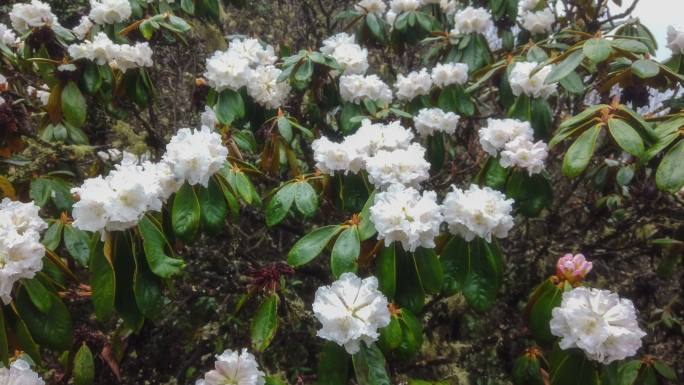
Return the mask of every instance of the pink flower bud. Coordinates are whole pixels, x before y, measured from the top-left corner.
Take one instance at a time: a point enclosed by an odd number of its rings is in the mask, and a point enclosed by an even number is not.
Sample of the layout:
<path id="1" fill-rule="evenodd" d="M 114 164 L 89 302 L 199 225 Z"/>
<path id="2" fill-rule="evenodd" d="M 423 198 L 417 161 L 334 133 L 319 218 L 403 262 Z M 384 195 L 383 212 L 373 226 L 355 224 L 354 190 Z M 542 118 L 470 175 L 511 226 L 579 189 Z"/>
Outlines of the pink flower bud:
<path id="1" fill-rule="evenodd" d="M 565 279 L 571 283 L 581 282 L 587 274 L 591 271 L 593 264 L 587 260 L 583 254 L 574 255 L 569 252 L 559 259 L 557 263 L 557 275 L 561 278 Z"/>

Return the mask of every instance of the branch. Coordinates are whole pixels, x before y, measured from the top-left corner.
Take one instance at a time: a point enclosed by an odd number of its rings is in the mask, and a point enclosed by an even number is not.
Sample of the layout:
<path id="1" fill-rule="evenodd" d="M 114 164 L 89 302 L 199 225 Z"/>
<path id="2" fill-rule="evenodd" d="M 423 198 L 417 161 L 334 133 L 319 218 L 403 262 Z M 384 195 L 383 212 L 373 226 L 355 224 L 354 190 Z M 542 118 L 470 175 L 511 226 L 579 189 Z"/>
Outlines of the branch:
<path id="1" fill-rule="evenodd" d="M 630 15 L 633 12 L 640 0 L 634 0 L 630 6 L 623 12 L 609 17 L 605 20 L 600 23 L 603 24 L 611 22 L 615 20 L 623 18 Z"/>

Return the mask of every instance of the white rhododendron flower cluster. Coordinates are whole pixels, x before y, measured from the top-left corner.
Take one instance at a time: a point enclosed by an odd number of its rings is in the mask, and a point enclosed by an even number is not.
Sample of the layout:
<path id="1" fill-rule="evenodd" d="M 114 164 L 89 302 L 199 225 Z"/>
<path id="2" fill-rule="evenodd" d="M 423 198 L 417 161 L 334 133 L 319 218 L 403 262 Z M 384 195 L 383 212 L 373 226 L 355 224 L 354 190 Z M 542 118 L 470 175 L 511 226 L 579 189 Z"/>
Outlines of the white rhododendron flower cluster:
<path id="1" fill-rule="evenodd" d="M 336 343 L 343 347 L 350 355 L 358 352 L 362 341 L 368 344 L 375 342 L 379 336 L 378 330 L 389 325 L 391 319 L 387 299 L 378 289 L 378 280 L 374 277 L 362 279 L 354 274 L 349 272 L 343 274 L 329 286 L 322 286 L 317 289 L 312 307 L 315 316 L 323 327 L 316 334 L 322 338 Z"/>
<path id="2" fill-rule="evenodd" d="M 320 51 L 333 57 L 342 68 L 343 74 L 347 75 L 354 74 L 364 74 L 369 67 L 368 58 L 368 50 L 355 43 L 355 36 L 343 32 L 332 36 L 323 41 L 323 45 L 320 49 Z"/>
<path id="3" fill-rule="evenodd" d="M 356 11 L 367 13 L 373 13 L 377 15 L 381 15 L 387 10 L 387 6 L 383 0 L 360 0 L 354 7 Z"/>
<path id="4" fill-rule="evenodd" d="M 421 136 L 430 136 L 437 132 L 442 132 L 449 135 L 454 134 L 457 128 L 460 116 L 452 112 L 446 112 L 438 108 L 424 108 L 419 110 L 418 114 L 413 118 L 416 130 Z"/>
<path id="5" fill-rule="evenodd" d="M 105 33 L 99 32 L 92 41 L 87 40 L 83 43 L 70 45 L 68 49 L 69 55 L 75 60 L 84 59 L 96 62 L 99 65 L 107 64 L 111 67 L 119 70 L 125 72 L 129 69 L 144 67 L 151 67 L 153 64 L 152 56 L 153 52 L 148 43 L 136 43 L 135 45 L 123 44 L 115 44 Z"/>
<path id="6" fill-rule="evenodd" d="M 443 88 L 452 85 L 464 85 L 468 80 L 468 65 L 461 63 L 439 63 L 432 70 L 431 77 L 434 84 L 439 87 Z"/>
<path id="7" fill-rule="evenodd" d="M 479 133 L 480 143 L 485 151 L 492 156 L 500 155 L 500 163 L 502 167 L 518 167 L 527 170 L 530 175 L 537 174 L 543 170 L 545 161 L 548 156 L 548 147 L 543 141 L 533 142 L 534 133 L 529 122 L 524 122 L 513 119 L 488 119 L 487 126 L 480 128 Z"/>
<path id="8" fill-rule="evenodd" d="M 203 379 L 197 380 L 196 385 L 265 385 L 265 374 L 261 371 L 254 355 L 248 352 L 246 348 L 240 352 L 229 350 L 224 351 L 221 355 L 217 355 L 214 369 L 206 373 Z"/>
<path id="9" fill-rule="evenodd" d="M 112 24 L 124 22 L 130 18 L 132 13 L 132 9 L 128 0 L 91 0 L 90 3 L 91 9 L 89 17 L 93 22 L 99 25 Z"/>
<path id="10" fill-rule="evenodd" d="M 547 98 L 556 91 L 557 83 L 546 84 L 545 81 L 552 69 L 550 65 L 545 66 L 532 75 L 532 71 L 539 65 L 534 62 L 517 62 L 511 70 L 509 77 L 509 81 L 512 91 L 515 96 L 526 95 L 532 98 Z"/>
<path id="11" fill-rule="evenodd" d="M 430 163 L 425 160 L 425 148 L 418 143 L 412 143 L 407 149 L 396 149 L 392 151 L 381 150 L 374 156 L 367 159 L 365 163 L 366 169 L 368 173 L 369 182 L 375 186 L 382 189 L 394 184 L 398 184 L 406 186 L 418 187 L 421 183 L 429 178 Z"/>
<path id="12" fill-rule="evenodd" d="M 454 15 L 455 26 L 451 33 L 453 35 L 474 33 L 478 33 L 484 35 L 495 28 L 492 19 L 490 12 L 484 8 L 473 8 L 471 5 L 458 12 Z"/>
<path id="13" fill-rule="evenodd" d="M 401 100 L 405 101 L 409 101 L 418 96 L 429 94 L 433 84 L 431 75 L 426 68 L 423 68 L 419 71 L 415 71 L 408 74 L 407 75 L 399 74 L 394 85 L 397 97 Z"/>
<path id="14" fill-rule="evenodd" d="M 80 40 L 84 40 L 92 29 L 94 24 L 88 16 L 82 16 L 80 20 L 78 25 L 71 29 L 74 33 Z"/>
<path id="15" fill-rule="evenodd" d="M 23 278 L 32 279 L 43 266 L 42 259 L 45 253 L 45 248 L 40 242 L 40 232 L 47 228 L 47 223 L 42 220 L 39 215 L 40 208 L 32 202 L 28 203 L 16 202 L 5 197 L 0 203 L 0 299 L 6 304 L 11 302 L 11 292 L 15 282 Z"/>
<path id="16" fill-rule="evenodd" d="M 390 9 L 394 14 L 398 15 L 403 12 L 415 11 L 423 4 L 423 0 L 390 0 L 389 5 L 390 5 Z"/>
<path id="17" fill-rule="evenodd" d="M 26 91 L 29 96 L 35 98 L 39 100 L 43 106 L 47 106 L 51 94 L 47 85 L 43 84 L 38 89 L 32 86 L 28 86 Z"/>
<path id="18" fill-rule="evenodd" d="M 405 149 L 409 147 L 414 137 L 413 133 L 404 127 L 397 121 L 386 124 L 380 123 L 373 124 L 370 120 L 364 119 L 361 126 L 356 133 L 348 136 L 340 143 L 333 142 L 324 137 L 314 140 L 312 146 L 316 167 L 324 173 L 332 175 L 336 172 L 355 173 L 365 168 L 367 160 L 375 156 L 381 151 L 385 153 L 400 149 Z"/>
<path id="19" fill-rule="evenodd" d="M 0 384 L 7 385 L 45 385 L 44 380 L 35 372 L 31 368 L 29 363 L 21 359 L 18 359 L 12 363 L 9 368 L 0 367 Z"/>
<path id="20" fill-rule="evenodd" d="M 525 11 L 529 11 L 534 10 L 537 6 L 540 0 L 521 0 L 519 4 L 520 10 L 524 12 Z"/>
<path id="21" fill-rule="evenodd" d="M 15 33 L 4 24 L 0 22 L 0 44 L 3 44 L 7 46 L 14 46 L 20 43 L 20 39 L 16 35 Z"/>
<path id="22" fill-rule="evenodd" d="M 340 95 L 343 101 L 359 104 L 365 99 L 371 100 L 381 105 L 387 105 L 392 102 L 393 96 L 391 88 L 386 84 L 376 75 L 344 75 L 340 77 Z"/>
<path id="23" fill-rule="evenodd" d="M 386 191 L 378 193 L 375 197 L 374 203 L 370 210 L 370 217 L 378 233 L 378 238 L 383 239 L 386 246 L 396 241 L 401 243 L 403 248 L 408 251 L 415 251 L 418 247 L 435 248 L 434 238 L 438 235 L 443 218 L 440 207 L 437 202 L 436 192 L 425 190 L 422 194 L 414 188 L 396 184 L 390 186 Z"/>
<path id="24" fill-rule="evenodd" d="M 131 154 L 124 153 L 122 162 L 104 178 L 100 176 L 88 179 L 80 186 L 71 191 L 80 198 L 73 208 L 74 226 L 83 230 L 102 233 L 103 238 L 106 231 L 121 231 L 135 226 L 147 211 L 160 211 L 163 203 L 186 182 L 192 185 L 201 184 L 206 187 L 210 177 L 222 167 L 229 151 L 223 146 L 219 135 L 211 132 L 208 127 L 203 127 L 199 130 L 181 129 L 170 141 L 161 162 L 143 161 Z"/>
<path id="25" fill-rule="evenodd" d="M 680 54 L 684 54 L 684 28 L 671 26 L 668 26 L 667 33 L 667 46 L 675 55 Z"/>
<path id="26" fill-rule="evenodd" d="M 33 0 L 29 3 L 14 4 L 9 15 L 12 26 L 18 33 L 23 34 L 27 32 L 31 29 L 46 26 L 58 25 L 57 17 L 52 13 L 50 5 L 38 0 Z"/>
<path id="27" fill-rule="evenodd" d="M 555 21 L 555 16 L 551 9 L 547 8 L 539 11 L 529 11 L 524 13 L 520 16 L 522 27 L 526 30 L 533 34 L 542 34 L 552 32 L 553 28 L 553 24 Z"/>
<path id="28" fill-rule="evenodd" d="M 511 214 L 513 209 L 513 201 L 500 192 L 487 187 L 482 188 L 472 184 L 468 190 L 462 190 L 452 185 L 453 191 L 446 195 L 442 207 L 444 218 L 452 234 L 462 236 L 466 241 L 470 241 L 477 237 L 484 238 L 487 242 L 491 242 L 492 237 L 505 238 L 514 225 L 513 218 Z"/>
<path id="29" fill-rule="evenodd" d="M 605 364 L 624 359 L 635 355 L 642 344 L 641 340 L 646 334 L 639 327 L 635 309 L 633 303 L 628 299 L 621 298 L 616 294 L 609 291 L 583 287 L 579 287 L 569 291 L 564 292 L 561 305 L 553 309 L 550 324 L 550 329 L 552 334 L 561 338 L 559 344 L 561 349 L 579 348 L 586 354 L 589 359 Z"/>
<path id="30" fill-rule="evenodd" d="M 291 89 L 289 82 L 276 82 L 282 71 L 273 65 L 277 60 L 273 46 L 263 45 L 258 39 L 245 38 L 245 39 L 232 39 L 226 51 L 216 51 L 206 62 L 206 70 L 204 75 L 209 86 L 219 92 L 228 89 L 237 91 L 246 86 L 248 94 L 259 104 L 269 109 L 274 109 L 282 106 L 289 94 Z"/>

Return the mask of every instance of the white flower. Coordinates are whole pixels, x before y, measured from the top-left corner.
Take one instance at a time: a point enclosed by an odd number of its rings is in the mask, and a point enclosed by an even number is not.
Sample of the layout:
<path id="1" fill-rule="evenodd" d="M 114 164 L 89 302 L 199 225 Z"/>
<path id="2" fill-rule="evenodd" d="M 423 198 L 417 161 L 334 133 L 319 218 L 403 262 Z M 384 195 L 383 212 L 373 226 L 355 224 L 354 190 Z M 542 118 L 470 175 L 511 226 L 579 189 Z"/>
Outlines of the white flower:
<path id="1" fill-rule="evenodd" d="M 122 160 L 123 154 L 121 151 L 115 148 L 111 148 L 106 150 L 97 152 L 98 157 L 103 161 L 106 162 L 110 161 L 111 162 L 118 162 Z"/>
<path id="2" fill-rule="evenodd" d="M 249 61 L 250 65 L 261 66 L 269 66 L 275 64 L 278 58 L 275 54 L 274 48 L 270 45 L 262 45 L 259 40 L 251 38 L 246 38 L 242 39 L 232 39 L 227 52 L 229 52 L 245 59 Z"/>
<path id="3" fill-rule="evenodd" d="M 468 242 L 478 236 L 490 243 L 492 236 L 498 238 L 505 238 L 508 234 L 509 230 L 514 226 L 513 217 L 511 216 L 513 200 L 507 198 L 501 193 L 488 187 L 481 188 L 472 184 L 468 190 L 461 190 L 452 185 L 453 191 L 447 194 L 443 203 L 443 214 L 452 234 L 461 236 Z"/>
<path id="4" fill-rule="evenodd" d="M 322 43 L 323 44 L 319 51 L 326 54 L 331 55 L 338 46 L 345 44 L 356 44 L 355 39 L 355 35 L 351 35 L 345 32 L 341 32 L 325 39 Z"/>
<path id="5" fill-rule="evenodd" d="M 157 184 L 159 188 L 158 192 L 158 196 L 162 201 L 166 201 L 170 196 L 178 191 L 182 187 L 184 180 L 176 176 L 176 175 L 171 165 L 167 162 L 163 161 L 157 163 L 153 163 L 148 161 L 143 163 L 144 172 L 148 175 L 149 178 Z"/>
<path id="6" fill-rule="evenodd" d="M 82 16 L 78 25 L 72 29 L 75 35 L 81 40 L 85 39 L 85 38 L 90 31 L 94 25 L 88 16 Z"/>
<path id="7" fill-rule="evenodd" d="M 521 15 L 521 23 L 523 28 L 533 34 L 544 34 L 552 31 L 555 20 L 555 16 L 549 7 L 548 8 L 535 12 L 531 11 L 527 11 Z"/>
<path id="8" fill-rule="evenodd" d="M 16 35 L 15 33 L 4 24 L 0 22 L 0 43 L 10 47 L 14 46 L 20 43 L 20 39 Z"/>
<path id="9" fill-rule="evenodd" d="M 398 16 L 397 13 L 391 10 L 389 10 L 385 15 L 386 22 L 390 25 L 390 29 L 392 29 L 397 16 Z"/>
<path id="10" fill-rule="evenodd" d="M 224 351 L 221 355 L 216 356 L 215 368 L 205 374 L 203 382 L 197 382 L 206 385 L 263 385 L 265 381 L 264 373 L 259 370 L 259 366 L 254 356 L 245 349 L 240 352 L 229 350 Z"/>
<path id="11" fill-rule="evenodd" d="M 370 217 L 378 233 L 378 238 L 383 239 L 386 247 L 396 241 L 400 242 L 406 251 L 415 251 L 418 247 L 435 248 L 434 238 L 439 234 L 440 225 L 443 219 L 439 206 L 436 201 L 436 194 L 432 191 L 426 191 L 421 195 L 415 188 L 398 185 L 392 185 L 385 192 L 381 192 L 376 195 L 373 205 L 370 209 Z"/>
<path id="12" fill-rule="evenodd" d="M 466 83 L 468 79 L 468 68 L 467 64 L 459 63 L 445 63 L 441 64 L 437 64 L 432 70 L 431 78 L 434 84 L 439 87 L 443 88 L 453 84 L 462 85 Z"/>
<path id="13" fill-rule="evenodd" d="M 105 33 L 99 32 L 92 41 L 87 40 L 80 44 L 73 44 L 68 47 L 69 55 L 75 60 L 84 59 L 96 62 L 99 66 L 106 63 L 113 68 L 126 72 L 128 69 L 142 67 L 149 67 L 153 65 L 152 54 L 154 53 L 147 42 L 141 43 L 137 43 L 133 46 L 126 44 L 119 45 L 112 42 Z"/>
<path id="14" fill-rule="evenodd" d="M 40 232 L 48 226 L 38 215 L 39 208 L 33 202 L 29 203 L 14 202 L 6 198 L 0 204 L 0 298 L 4 304 L 8 304 L 12 301 L 11 294 L 15 282 L 23 278 L 31 279 L 43 268 L 42 259 L 45 253 L 45 248 L 40 242 Z"/>
<path id="15" fill-rule="evenodd" d="M 41 232 L 47 228 L 47 224 L 39 215 L 40 208 L 32 202 L 28 203 L 24 203 L 10 200 L 9 198 L 4 198 L 0 203 L 0 216 L 4 225 L 11 225 L 19 235 L 29 232 Z"/>
<path id="16" fill-rule="evenodd" d="M 62 64 L 57 67 L 57 70 L 63 72 L 72 72 L 77 70 L 77 69 L 76 65 L 70 63 L 68 64 Z"/>
<path id="17" fill-rule="evenodd" d="M 440 3 L 439 1 L 441 11 L 447 16 L 450 17 L 454 15 L 456 13 L 458 4 L 455 0 L 440 0 Z"/>
<path id="18" fill-rule="evenodd" d="M 368 50 L 355 43 L 341 43 L 336 46 L 330 54 L 338 63 L 341 67 L 344 75 L 355 74 L 364 74 L 367 70 L 369 66 L 368 59 Z"/>
<path id="19" fill-rule="evenodd" d="M 46 25 L 51 26 L 57 23 L 58 25 L 56 16 L 52 13 L 50 5 L 38 0 L 32 0 L 30 3 L 14 4 L 10 13 L 9 14 L 12 26 L 15 30 L 21 34 L 24 34 L 32 28 L 41 27 Z"/>
<path id="20" fill-rule="evenodd" d="M 317 168 L 322 172 L 329 175 L 333 175 L 337 170 L 346 174 L 350 172 L 355 173 L 361 170 L 364 166 L 364 158 L 362 153 L 358 152 L 358 149 L 344 143 L 335 143 L 324 137 L 312 141 L 312 147 Z"/>
<path id="21" fill-rule="evenodd" d="M 39 100 L 43 106 L 47 106 L 51 94 L 49 90 L 46 85 L 41 85 L 39 89 L 32 86 L 27 86 L 27 94 Z"/>
<path id="22" fill-rule="evenodd" d="M 327 286 L 319 287 L 316 292 L 313 306 L 314 315 L 322 325 L 321 329 L 316 333 L 319 337 L 336 343 L 344 347 L 349 354 L 354 354 L 359 351 L 361 341 L 370 344 L 377 340 L 379 336 L 378 329 L 388 326 L 391 319 L 386 298 L 378 289 L 378 281 L 374 276 L 362 279 L 352 273 L 348 272 L 341 275 L 338 280 Z"/>
<path id="23" fill-rule="evenodd" d="M 128 0 L 91 0 L 90 2 L 91 10 L 89 16 L 93 22 L 99 25 L 120 23 L 129 19 L 132 13 L 132 9 Z"/>
<path id="24" fill-rule="evenodd" d="M 539 2 L 539 0 L 521 0 L 519 5 L 522 12 L 523 11 L 530 11 L 536 8 Z"/>
<path id="25" fill-rule="evenodd" d="M 377 75 L 343 75 L 340 79 L 340 96 L 345 101 L 360 104 L 365 97 L 382 105 L 391 104 L 393 96 L 392 91 L 389 86 L 382 81 Z"/>
<path id="26" fill-rule="evenodd" d="M 671 50 L 673 54 L 684 54 L 684 28 L 679 27 L 675 28 L 674 26 L 668 26 L 667 33 L 667 47 Z"/>
<path id="27" fill-rule="evenodd" d="M 204 76 L 207 80 L 209 86 L 219 92 L 227 89 L 231 89 L 236 91 L 248 84 L 252 76 L 249 60 L 237 54 L 233 51 L 216 51 L 206 62 L 206 69 Z"/>
<path id="28" fill-rule="evenodd" d="M 177 178 L 185 180 L 191 185 L 201 184 L 206 187 L 211 176 L 220 170 L 224 164 L 228 155 L 228 150 L 222 143 L 221 136 L 213 132 L 207 127 L 203 127 L 199 130 L 192 130 L 188 128 L 180 129 L 166 146 L 166 153 L 163 158 L 172 168 Z"/>
<path id="29" fill-rule="evenodd" d="M 133 46 L 125 44 L 123 45 L 118 45 L 118 49 L 115 56 L 110 59 L 109 65 L 113 68 L 119 69 L 120 71 L 125 72 L 129 69 L 144 67 L 151 67 L 153 64 L 152 56 L 153 52 L 148 43 L 144 42 L 142 43 L 137 43 Z"/>
<path id="30" fill-rule="evenodd" d="M 45 383 L 36 372 L 33 371 L 28 363 L 22 359 L 18 359 L 11 364 L 9 368 L 0 368 L 0 384 L 7 385 L 45 385 Z"/>
<path id="31" fill-rule="evenodd" d="M 215 111 L 210 107 L 205 105 L 205 109 L 202 113 L 200 117 L 201 119 L 201 126 L 205 126 L 210 128 L 211 129 L 215 129 L 218 125 L 219 124 Z"/>
<path id="32" fill-rule="evenodd" d="M 72 193 L 77 194 L 80 199 L 73 205 L 72 215 L 74 219 L 73 226 L 82 230 L 94 232 L 103 232 L 108 222 L 108 213 L 105 206 L 109 201 L 114 199 L 114 192 L 110 187 L 108 181 L 100 176 L 86 179 L 80 187 L 72 189 Z"/>
<path id="33" fill-rule="evenodd" d="M 390 3 L 389 3 L 391 11 L 392 11 L 398 15 L 403 12 L 416 11 L 422 4 L 422 0 L 390 0 Z"/>
<path id="34" fill-rule="evenodd" d="M 464 9 L 456 13 L 454 17 L 455 23 L 455 32 L 459 34 L 479 33 L 484 35 L 487 31 L 493 28 L 493 23 L 491 15 L 487 9 L 483 8 L 475 8 L 469 6 Z"/>
<path id="35" fill-rule="evenodd" d="M 382 150 L 391 151 L 397 149 L 407 149 L 415 136 L 412 131 L 402 126 L 400 121 L 394 121 L 386 124 L 382 123 L 371 123 L 369 119 L 364 119 L 359 129 L 353 134 L 346 137 L 344 143 L 348 147 L 353 148 L 359 153 L 366 157 L 374 156 L 378 151 Z"/>
<path id="36" fill-rule="evenodd" d="M 544 169 L 544 162 L 548 156 L 548 152 L 546 143 L 539 141 L 535 143 L 526 137 L 518 137 L 505 144 L 505 148 L 501 153 L 500 165 L 505 168 L 512 167 L 519 167 L 527 170 L 529 175 L 538 174 Z"/>
<path id="37" fill-rule="evenodd" d="M 534 62 L 519 62 L 514 65 L 509 76 L 509 81 L 512 91 L 515 96 L 519 96 L 523 94 L 533 98 L 547 98 L 556 91 L 556 83 L 546 85 L 545 81 L 552 69 L 550 65 L 545 66 L 538 71 L 533 75 L 531 75 L 532 71 L 539 65 Z"/>
<path id="38" fill-rule="evenodd" d="M 252 77 L 250 81 L 247 85 L 248 94 L 259 104 L 268 109 L 274 109 L 282 106 L 289 95 L 291 88 L 289 82 L 276 82 L 282 71 L 274 66 L 269 65 L 267 66 L 260 66 L 252 71 Z"/>
<path id="39" fill-rule="evenodd" d="M 432 79 L 426 68 L 424 68 L 419 71 L 415 71 L 408 74 L 406 76 L 399 74 L 394 86 L 397 90 L 396 94 L 400 100 L 409 101 L 418 96 L 423 95 L 428 95 L 433 84 Z"/>
<path id="40" fill-rule="evenodd" d="M 383 0 L 360 0 L 354 7 L 356 11 L 367 13 L 374 13 L 377 15 L 382 15 L 388 7 Z"/>
<path id="41" fill-rule="evenodd" d="M 452 112 L 445 112 L 438 108 L 422 108 L 414 118 L 415 127 L 417 132 L 422 136 L 429 136 L 437 132 L 443 132 L 450 135 L 455 133 L 459 120 L 459 116 Z"/>
<path id="42" fill-rule="evenodd" d="M 480 143 L 485 151 L 492 156 L 497 156 L 498 152 L 504 148 L 507 143 L 519 137 L 524 138 L 531 141 L 533 137 L 533 130 L 529 122 L 525 122 L 513 119 L 488 119 L 487 126 L 480 128 L 479 133 Z"/>
<path id="43" fill-rule="evenodd" d="M 425 148 L 417 143 L 413 143 L 406 149 L 396 149 L 392 151 L 381 150 L 374 156 L 366 159 L 366 169 L 368 173 L 369 182 L 378 188 L 382 189 L 394 184 L 399 184 L 407 186 L 418 187 L 420 183 L 428 179 L 429 175 L 430 163 L 425 160 Z"/>
<path id="44" fill-rule="evenodd" d="M 569 291 L 564 292 L 561 305 L 553 309 L 550 324 L 550 329 L 552 334 L 561 338 L 559 345 L 561 349 L 579 348 L 584 351 L 588 358 L 606 365 L 614 361 L 621 360 L 634 355 L 642 345 L 641 339 L 646 335 L 639 327 L 634 306 L 630 300 L 621 298 L 616 294 L 609 291 L 583 287 L 579 287 Z"/>

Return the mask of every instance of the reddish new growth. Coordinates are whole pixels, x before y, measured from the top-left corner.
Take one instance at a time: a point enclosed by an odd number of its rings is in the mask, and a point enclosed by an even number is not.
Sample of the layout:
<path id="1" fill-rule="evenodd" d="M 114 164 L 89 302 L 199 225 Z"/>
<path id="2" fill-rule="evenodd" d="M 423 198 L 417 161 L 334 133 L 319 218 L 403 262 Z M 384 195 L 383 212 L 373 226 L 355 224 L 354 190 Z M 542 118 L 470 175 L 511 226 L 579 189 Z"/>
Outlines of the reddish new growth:
<path id="1" fill-rule="evenodd" d="M 288 265 L 283 263 L 273 263 L 273 264 L 266 266 L 247 272 L 246 275 L 250 277 L 249 290 L 252 291 L 263 290 L 269 292 L 273 292 L 277 291 L 280 285 L 280 279 L 283 275 L 288 276 L 294 274 L 294 269 Z"/>

